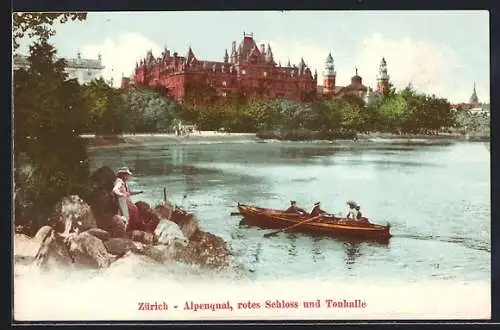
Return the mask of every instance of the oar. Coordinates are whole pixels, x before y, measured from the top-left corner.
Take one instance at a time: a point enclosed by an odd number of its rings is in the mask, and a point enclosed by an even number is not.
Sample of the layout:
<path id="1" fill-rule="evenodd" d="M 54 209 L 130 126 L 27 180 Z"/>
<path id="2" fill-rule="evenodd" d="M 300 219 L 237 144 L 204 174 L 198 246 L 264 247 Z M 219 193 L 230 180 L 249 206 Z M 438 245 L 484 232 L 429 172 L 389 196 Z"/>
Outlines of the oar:
<path id="1" fill-rule="evenodd" d="M 281 232 L 283 232 L 297 227 L 308 222 L 310 222 L 317 219 L 321 217 L 322 216 L 321 214 L 316 216 L 300 222 L 298 223 L 283 229 L 278 230 L 267 234 L 264 234 L 264 237 L 268 237 L 273 236 Z"/>
<path id="2" fill-rule="evenodd" d="M 233 216 L 238 216 L 243 215 L 239 212 L 231 212 L 230 215 Z"/>

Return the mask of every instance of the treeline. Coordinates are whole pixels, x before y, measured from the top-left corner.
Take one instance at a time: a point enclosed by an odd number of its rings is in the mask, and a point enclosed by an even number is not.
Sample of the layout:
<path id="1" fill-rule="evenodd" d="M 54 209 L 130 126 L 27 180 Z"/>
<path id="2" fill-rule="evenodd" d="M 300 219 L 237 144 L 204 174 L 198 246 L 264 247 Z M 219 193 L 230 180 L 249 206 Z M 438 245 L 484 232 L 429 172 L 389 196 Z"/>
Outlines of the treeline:
<path id="1" fill-rule="evenodd" d="M 196 126 L 200 130 L 223 130 L 231 132 L 252 132 L 256 133 L 297 131 L 322 132 L 333 138 L 337 135 L 374 131 L 398 133 L 434 133 L 446 128 L 458 126 L 458 122 L 455 114 L 451 111 L 449 102 L 445 99 L 419 93 L 410 86 L 400 91 L 393 91 L 384 97 L 374 97 L 367 103 L 356 96 L 347 96 L 340 99 L 319 100 L 308 102 L 300 102 L 281 99 L 270 100 L 253 96 L 249 97 L 239 94 L 222 97 L 211 96 L 206 89 L 187 97 L 184 103 L 180 104 L 168 98 L 166 89 L 153 90 L 136 88 L 129 90 L 119 90 L 108 86 L 104 80 L 98 80 L 81 87 L 90 118 L 86 123 L 86 132 L 102 134 L 135 133 L 174 132 L 176 123 L 180 122 Z"/>

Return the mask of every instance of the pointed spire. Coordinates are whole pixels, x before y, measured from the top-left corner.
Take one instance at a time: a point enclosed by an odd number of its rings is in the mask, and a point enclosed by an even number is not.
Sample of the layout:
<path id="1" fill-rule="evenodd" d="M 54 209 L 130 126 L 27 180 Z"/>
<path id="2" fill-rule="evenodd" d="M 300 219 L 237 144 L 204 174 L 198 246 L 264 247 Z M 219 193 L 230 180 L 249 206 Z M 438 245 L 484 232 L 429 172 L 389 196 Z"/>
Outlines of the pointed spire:
<path id="1" fill-rule="evenodd" d="M 317 72 L 317 71 L 315 68 L 314 72 L 314 76 L 313 76 L 316 81 L 318 75 Z"/>
<path id="2" fill-rule="evenodd" d="M 271 63 L 274 62 L 273 54 L 269 43 L 267 44 L 266 57 L 266 61 Z"/>
<path id="3" fill-rule="evenodd" d="M 473 92 L 470 98 L 469 103 L 472 104 L 478 104 L 479 102 L 476 89 L 476 82 L 474 82 Z"/>
<path id="4" fill-rule="evenodd" d="M 355 75 L 358 76 L 358 69 L 359 68 L 355 67 Z"/>
<path id="5" fill-rule="evenodd" d="M 228 63 L 227 62 L 229 61 L 229 57 L 227 49 L 226 48 L 224 58 L 224 62 Z"/>
<path id="6" fill-rule="evenodd" d="M 289 58 L 288 60 L 287 67 L 291 67 L 290 60 Z"/>

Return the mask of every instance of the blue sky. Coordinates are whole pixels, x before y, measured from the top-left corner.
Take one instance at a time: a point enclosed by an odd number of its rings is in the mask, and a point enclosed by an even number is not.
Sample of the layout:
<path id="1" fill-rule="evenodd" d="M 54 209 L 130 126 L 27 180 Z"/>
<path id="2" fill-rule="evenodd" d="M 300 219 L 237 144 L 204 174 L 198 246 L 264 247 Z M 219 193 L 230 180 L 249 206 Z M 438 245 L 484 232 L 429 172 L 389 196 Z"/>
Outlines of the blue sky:
<path id="1" fill-rule="evenodd" d="M 190 45 L 198 59 L 221 60 L 226 48 L 230 51 L 232 41 L 241 42 L 244 32 L 253 33 L 257 43 L 270 43 L 276 60 L 285 65 L 288 60 L 297 65 L 301 56 L 313 70 L 317 68 L 320 82 L 326 57 L 331 50 L 337 73 L 337 85 L 348 84 L 357 67 L 365 85 L 374 87 L 379 63 L 383 55 L 387 61 L 389 74 L 396 87 L 403 88 L 411 82 L 418 90 L 446 97 L 453 102 L 468 101 L 475 81 L 480 101 L 489 102 L 489 17 L 486 11 L 247 11 L 214 11 L 210 12 L 90 12 L 85 22 L 71 22 L 57 26 L 57 34 L 52 40 L 58 49 L 58 56 L 74 57 L 79 49 L 84 57 L 96 58 L 98 53 L 102 53 L 106 77 L 113 77 L 116 85 L 122 74 L 130 75 L 138 59 L 150 49 L 158 56 L 165 45 L 173 51 L 184 55 Z M 27 47 L 20 50 L 26 52 Z"/>

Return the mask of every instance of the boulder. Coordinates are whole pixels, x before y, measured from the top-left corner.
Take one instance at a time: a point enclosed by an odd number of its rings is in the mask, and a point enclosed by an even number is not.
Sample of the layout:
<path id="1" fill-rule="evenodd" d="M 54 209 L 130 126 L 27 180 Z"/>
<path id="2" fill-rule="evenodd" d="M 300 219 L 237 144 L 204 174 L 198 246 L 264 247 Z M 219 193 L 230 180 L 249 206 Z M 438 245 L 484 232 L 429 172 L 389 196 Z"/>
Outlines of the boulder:
<path id="1" fill-rule="evenodd" d="M 143 201 L 139 201 L 135 203 L 138 210 L 139 216 L 141 220 L 141 230 L 152 233 L 154 232 L 158 224 L 162 218 L 162 216 L 152 208 L 151 208 L 149 204 Z"/>
<path id="2" fill-rule="evenodd" d="M 102 222 L 99 226 L 99 228 L 103 230 L 108 232 L 112 238 L 124 238 L 126 235 L 126 225 L 121 216 L 117 214 L 113 214 L 115 215 L 111 215 Z"/>
<path id="3" fill-rule="evenodd" d="M 56 268 L 69 268 L 73 267 L 73 260 L 68 248 L 64 241 L 64 238 L 59 235 L 52 229 L 49 234 L 40 242 L 39 247 L 37 253 L 35 257 L 34 265 L 44 271 Z"/>
<path id="4" fill-rule="evenodd" d="M 90 206 L 86 203 L 77 195 L 72 195 L 63 198 L 57 203 L 50 219 L 52 226 L 56 232 L 61 233 L 65 232 L 67 234 L 73 232 L 78 232 L 97 227 L 96 221 Z"/>
<path id="5" fill-rule="evenodd" d="M 131 239 L 127 238 L 112 238 L 104 242 L 104 245 L 106 249 L 109 253 L 120 257 L 126 254 L 127 252 L 132 251 L 138 251 L 137 247 Z"/>
<path id="6" fill-rule="evenodd" d="M 92 228 L 84 232 L 90 234 L 98 238 L 103 242 L 107 240 L 111 237 L 110 233 L 100 228 Z"/>
<path id="7" fill-rule="evenodd" d="M 89 233 L 85 232 L 79 234 L 70 236 L 66 243 L 74 264 L 79 268 L 107 268 L 112 262 L 116 260 L 116 256 L 110 254 L 100 239 Z"/>
<path id="8" fill-rule="evenodd" d="M 158 245 L 153 246 L 145 246 L 141 253 L 157 262 L 164 264 L 169 264 L 175 262 L 175 258 L 176 252 L 174 246 Z"/>
<path id="9" fill-rule="evenodd" d="M 154 234 L 155 234 L 157 238 L 158 244 L 165 245 L 171 245 L 179 244 L 183 246 L 188 246 L 188 240 L 180 228 L 175 222 L 164 219 L 162 219 L 157 226 Z"/>
<path id="10" fill-rule="evenodd" d="M 191 237 L 188 246 L 176 249 L 175 259 L 182 262 L 190 264 L 196 264 L 216 268 L 221 268 L 228 267 L 230 263 L 229 257 L 230 253 L 226 242 L 219 237 L 210 233 L 199 230 Z"/>
<path id="11" fill-rule="evenodd" d="M 147 232 L 140 230 L 134 230 L 130 233 L 130 237 L 133 241 L 138 242 L 145 244 L 153 245 L 157 244 L 157 238 L 154 233 Z"/>
<path id="12" fill-rule="evenodd" d="M 179 208 L 175 208 L 167 202 L 168 203 L 163 203 L 156 207 L 155 209 L 162 218 L 167 219 L 174 222 L 179 226 L 182 231 L 184 235 L 188 240 L 199 231 L 198 221 L 194 215 L 183 210 Z"/>

